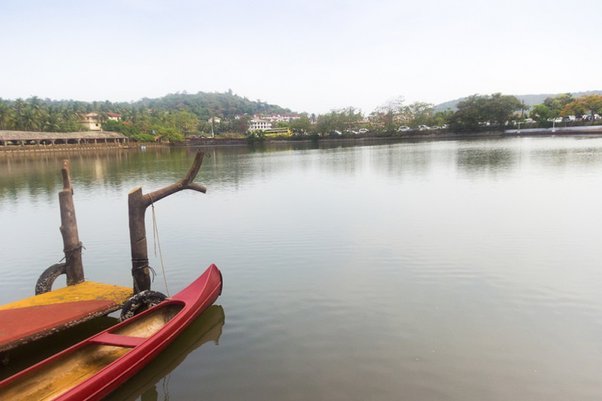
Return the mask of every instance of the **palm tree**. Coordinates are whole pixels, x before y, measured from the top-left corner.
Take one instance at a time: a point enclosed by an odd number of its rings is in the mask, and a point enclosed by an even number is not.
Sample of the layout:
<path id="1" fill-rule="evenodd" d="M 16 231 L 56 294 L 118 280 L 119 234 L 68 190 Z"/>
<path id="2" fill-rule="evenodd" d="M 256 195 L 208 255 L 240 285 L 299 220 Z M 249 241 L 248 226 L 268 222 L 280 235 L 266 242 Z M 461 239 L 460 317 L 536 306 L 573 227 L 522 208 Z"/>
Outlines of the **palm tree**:
<path id="1" fill-rule="evenodd" d="M 14 129 L 15 115 L 14 110 L 7 104 L 1 101 L 0 102 L 0 129 L 5 130 Z"/>

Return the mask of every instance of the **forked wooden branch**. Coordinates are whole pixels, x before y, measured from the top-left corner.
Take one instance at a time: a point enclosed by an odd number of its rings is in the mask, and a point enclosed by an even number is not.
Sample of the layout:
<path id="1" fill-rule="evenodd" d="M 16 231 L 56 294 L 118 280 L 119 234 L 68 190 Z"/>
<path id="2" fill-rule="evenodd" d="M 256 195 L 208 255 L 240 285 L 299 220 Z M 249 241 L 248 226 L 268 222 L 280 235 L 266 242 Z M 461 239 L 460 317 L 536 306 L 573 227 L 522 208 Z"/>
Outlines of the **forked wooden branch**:
<path id="1" fill-rule="evenodd" d="M 204 155 L 205 154 L 199 151 L 196 155 L 193 164 L 184 178 L 175 183 L 147 194 L 143 195 L 144 203 L 148 208 L 151 204 L 172 194 L 180 191 L 186 189 L 194 190 L 199 192 L 206 193 L 206 188 L 202 185 L 193 182 L 200 169 Z"/>
<path id="2" fill-rule="evenodd" d="M 206 189 L 203 185 L 193 182 L 200 169 L 204 155 L 200 150 L 196 155 L 193 163 L 191 167 L 184 178 L 175 183 L 147 194 L 143 194 L 140 187 L 133 189 L 128 196 L 130 237 L 132 262 L 132 273 L 134 281 L 134 293 L 150 289 L 150 278 L 148 262 L 148 255 L 145 225 L 145 210 L 152 204 L 174 193 L 187 189 L 196 191 L 206 193 Z"/>

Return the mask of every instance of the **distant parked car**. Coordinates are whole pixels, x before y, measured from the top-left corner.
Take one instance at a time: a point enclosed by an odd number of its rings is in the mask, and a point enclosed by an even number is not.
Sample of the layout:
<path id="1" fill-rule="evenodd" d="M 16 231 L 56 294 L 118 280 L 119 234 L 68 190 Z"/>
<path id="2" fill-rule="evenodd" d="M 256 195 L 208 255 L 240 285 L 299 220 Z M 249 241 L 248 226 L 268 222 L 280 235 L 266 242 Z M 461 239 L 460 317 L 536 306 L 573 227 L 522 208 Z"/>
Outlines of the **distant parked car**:
<path id="1" fill-rule="evenodd" d="M 369 132 L 368 129 L 364 128 L 360 128 L 358 131 L 359 134 L 364 134 Z"/>
<path id="2" fill-rule="evenodd" d="M 591 114 L 586 114 L 582 116 L 582 120 L 591 121 L 592 119 L 592 118 Z M 595 119 L 593 120 L 598 120 L 600 119 L 600 115 L 596 114 L 594 114 L 593 118 Z"/>
<path id="3" fill-rule="evenodd" d="M 430 130 L 431 128 L 429 126 L 425 125 L 419 125 L 418 128 L 419 132 L 420 131 Z"/>
<path id="4" fill-rule="evenodd" d="M 396 130 L 399 132 L 406 132 L 411 130 L 411 128 L 407 126 L 401 126 Z"/>

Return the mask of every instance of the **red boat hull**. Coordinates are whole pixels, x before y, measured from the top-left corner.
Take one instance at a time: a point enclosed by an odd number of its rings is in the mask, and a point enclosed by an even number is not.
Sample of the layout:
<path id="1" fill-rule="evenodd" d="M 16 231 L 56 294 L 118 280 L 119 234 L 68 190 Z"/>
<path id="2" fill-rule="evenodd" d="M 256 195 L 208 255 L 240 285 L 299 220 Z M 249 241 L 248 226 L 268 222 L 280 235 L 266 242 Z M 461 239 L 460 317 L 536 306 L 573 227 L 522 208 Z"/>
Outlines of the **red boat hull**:
<path id="1" fill-rule="evenodd" d="M 27 380 L 35 380 L 37 374 L 60 367 L 62 361 L 92 347 L 108 346 L 107 348 L 119 350 L 124 353 L 89 377 L 71 388 L 48 399 L 57 400 L 99 400 L 122 384 L 145 366 L 173 341 L 189 324 L 214 302 L 221 293 L 222 287 L 222 275 L 213 263 L 202 275 L 182 291 L 158 305 L 81 342 L 5 380 L 0 383 L 0 397 L 11 395 L 10 391 L 19 391 L 18 386 L 27 386 Z M 152 327 L 148 336 L 127 334 L 132 332 L 139 333 L 146 328 L 147 322 L 155 322 L 159 313 L 167 321 L 154 331 Z"/>

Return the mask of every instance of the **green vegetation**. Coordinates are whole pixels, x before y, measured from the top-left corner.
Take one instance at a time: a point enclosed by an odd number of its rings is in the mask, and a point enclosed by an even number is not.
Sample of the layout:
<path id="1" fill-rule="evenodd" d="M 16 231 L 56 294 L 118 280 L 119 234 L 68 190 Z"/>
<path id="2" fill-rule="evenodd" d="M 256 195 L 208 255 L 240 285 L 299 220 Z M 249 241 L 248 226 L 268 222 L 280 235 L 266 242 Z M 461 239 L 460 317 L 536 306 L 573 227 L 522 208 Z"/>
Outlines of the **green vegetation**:
<path id="1" fill-rule="evenodd" d="M 529 114 L 530 118 L 535 121 L 538 126 L 545 127 L 552 125 L 553 122 L 560 122 L 569 123 L 572 125 L 595 124 L 600 123 L 600 116 L 602 113 L 602 95 L 594 94 L 587 95 L 575 98 L 569 93 L 546 98 L 543 103 L 533 106 Z"/>
<path id="2" fill-rule="evenodd" d="M 515 112 L 524 110 L 526 107 L 516 97 L 504 95 L 498 93 L 488 96 L 473 95 L 458 103 L 457 107 L 457 111 L 450 116 L 450 125 L 454 130 L 463 131 L 478 131 L 481 127 L 496 128 L 502 128 L 506 126 L 506 122 L 512 120 Z"/>
<path id="3" fill-rule="evenodd" d="M 83 131 L 82 118 L 87 113 L 96 113 L 104 131 L 117 131 L 135 140 L 179 142 L 192 137 L 217 135 L 223 138 L 246 138 L 251 142 L 272 138 L 290 138 L 298 139 L 323 137 L 386 136 L 405 135 L 420 131 L 434 131 L 451 130 L 458 132 L 495 131 L 518 125 L 544 127 L 560 122 L 573 125 L 602 123 L 602 95 L 592 93 L 577 98 L 568 93 L 545 98 L 542 103 L 530 107 L 517 97 L 497 93 L 489 95 L 472 95 L 456 103 L 455 110 L 438 110 L 433 104 L 422 102 L 406 104 L 403 98 L 394 99 L 367 115 L 352 106 L 317 116 L 304 113 L 289 121 L 280 121 L 273 126 L 274 132 L 267 134 L 260 131 L 249 133 L 250 120 L 256 115 L 292 114 L 290 110 L 260 101 L 252 101 L 229 92 L 223 93 L 172 94 L 156 99 L 143 99 L 134 103 L 115 102 L 85 102 L 69 100 L 57 101 L 33 97 L 28 99 L 0 100 L 0 130 L 57 131 Z"/>
<path id="4" fill-rule="evenodd" d="M 223 93 L 206 93 L 188 94 L 184 93 L 172 94 L 156 99 L 143 99 L 134 103 L 118 102 L 85 102 L 69 100 L 58 101 L 33 97 L 28 99 L 6 100 L 0 99 L 0 130 L 12 130 L 58 132 L 71 132 L 84 130 L 81 121 L 84 114 L 92 112 L 98 113 L 104 130 L 120 132 L 131 138 L 144 141 L 152 141 L 158 138 L 174 141 L 182 141 L 185 136 L 206 133 L 238 132 L 242 135 L 246 134 L 249 116 L 258 113 L 290 113 L 290 110 L 260 101 L 253 101 L 229 92 Z M 108 118 L 110 113 L 120 114 L 119 122 Z M 208 121 L 214 117 L 218 117 L 212 124 Z"/>
<path id="5" fill-rule="evenodd" d="M 25 100 L 19 99 L 15 101 L 7 101 L 0 99 L 0 129 L 7 130 L 42 131 L 77 131 L 81 130 L 80 118 L 78 112 L 83 106 L 83 102 L 51 102 L 47 100 L 42 100 L 36 97 Z"/>

